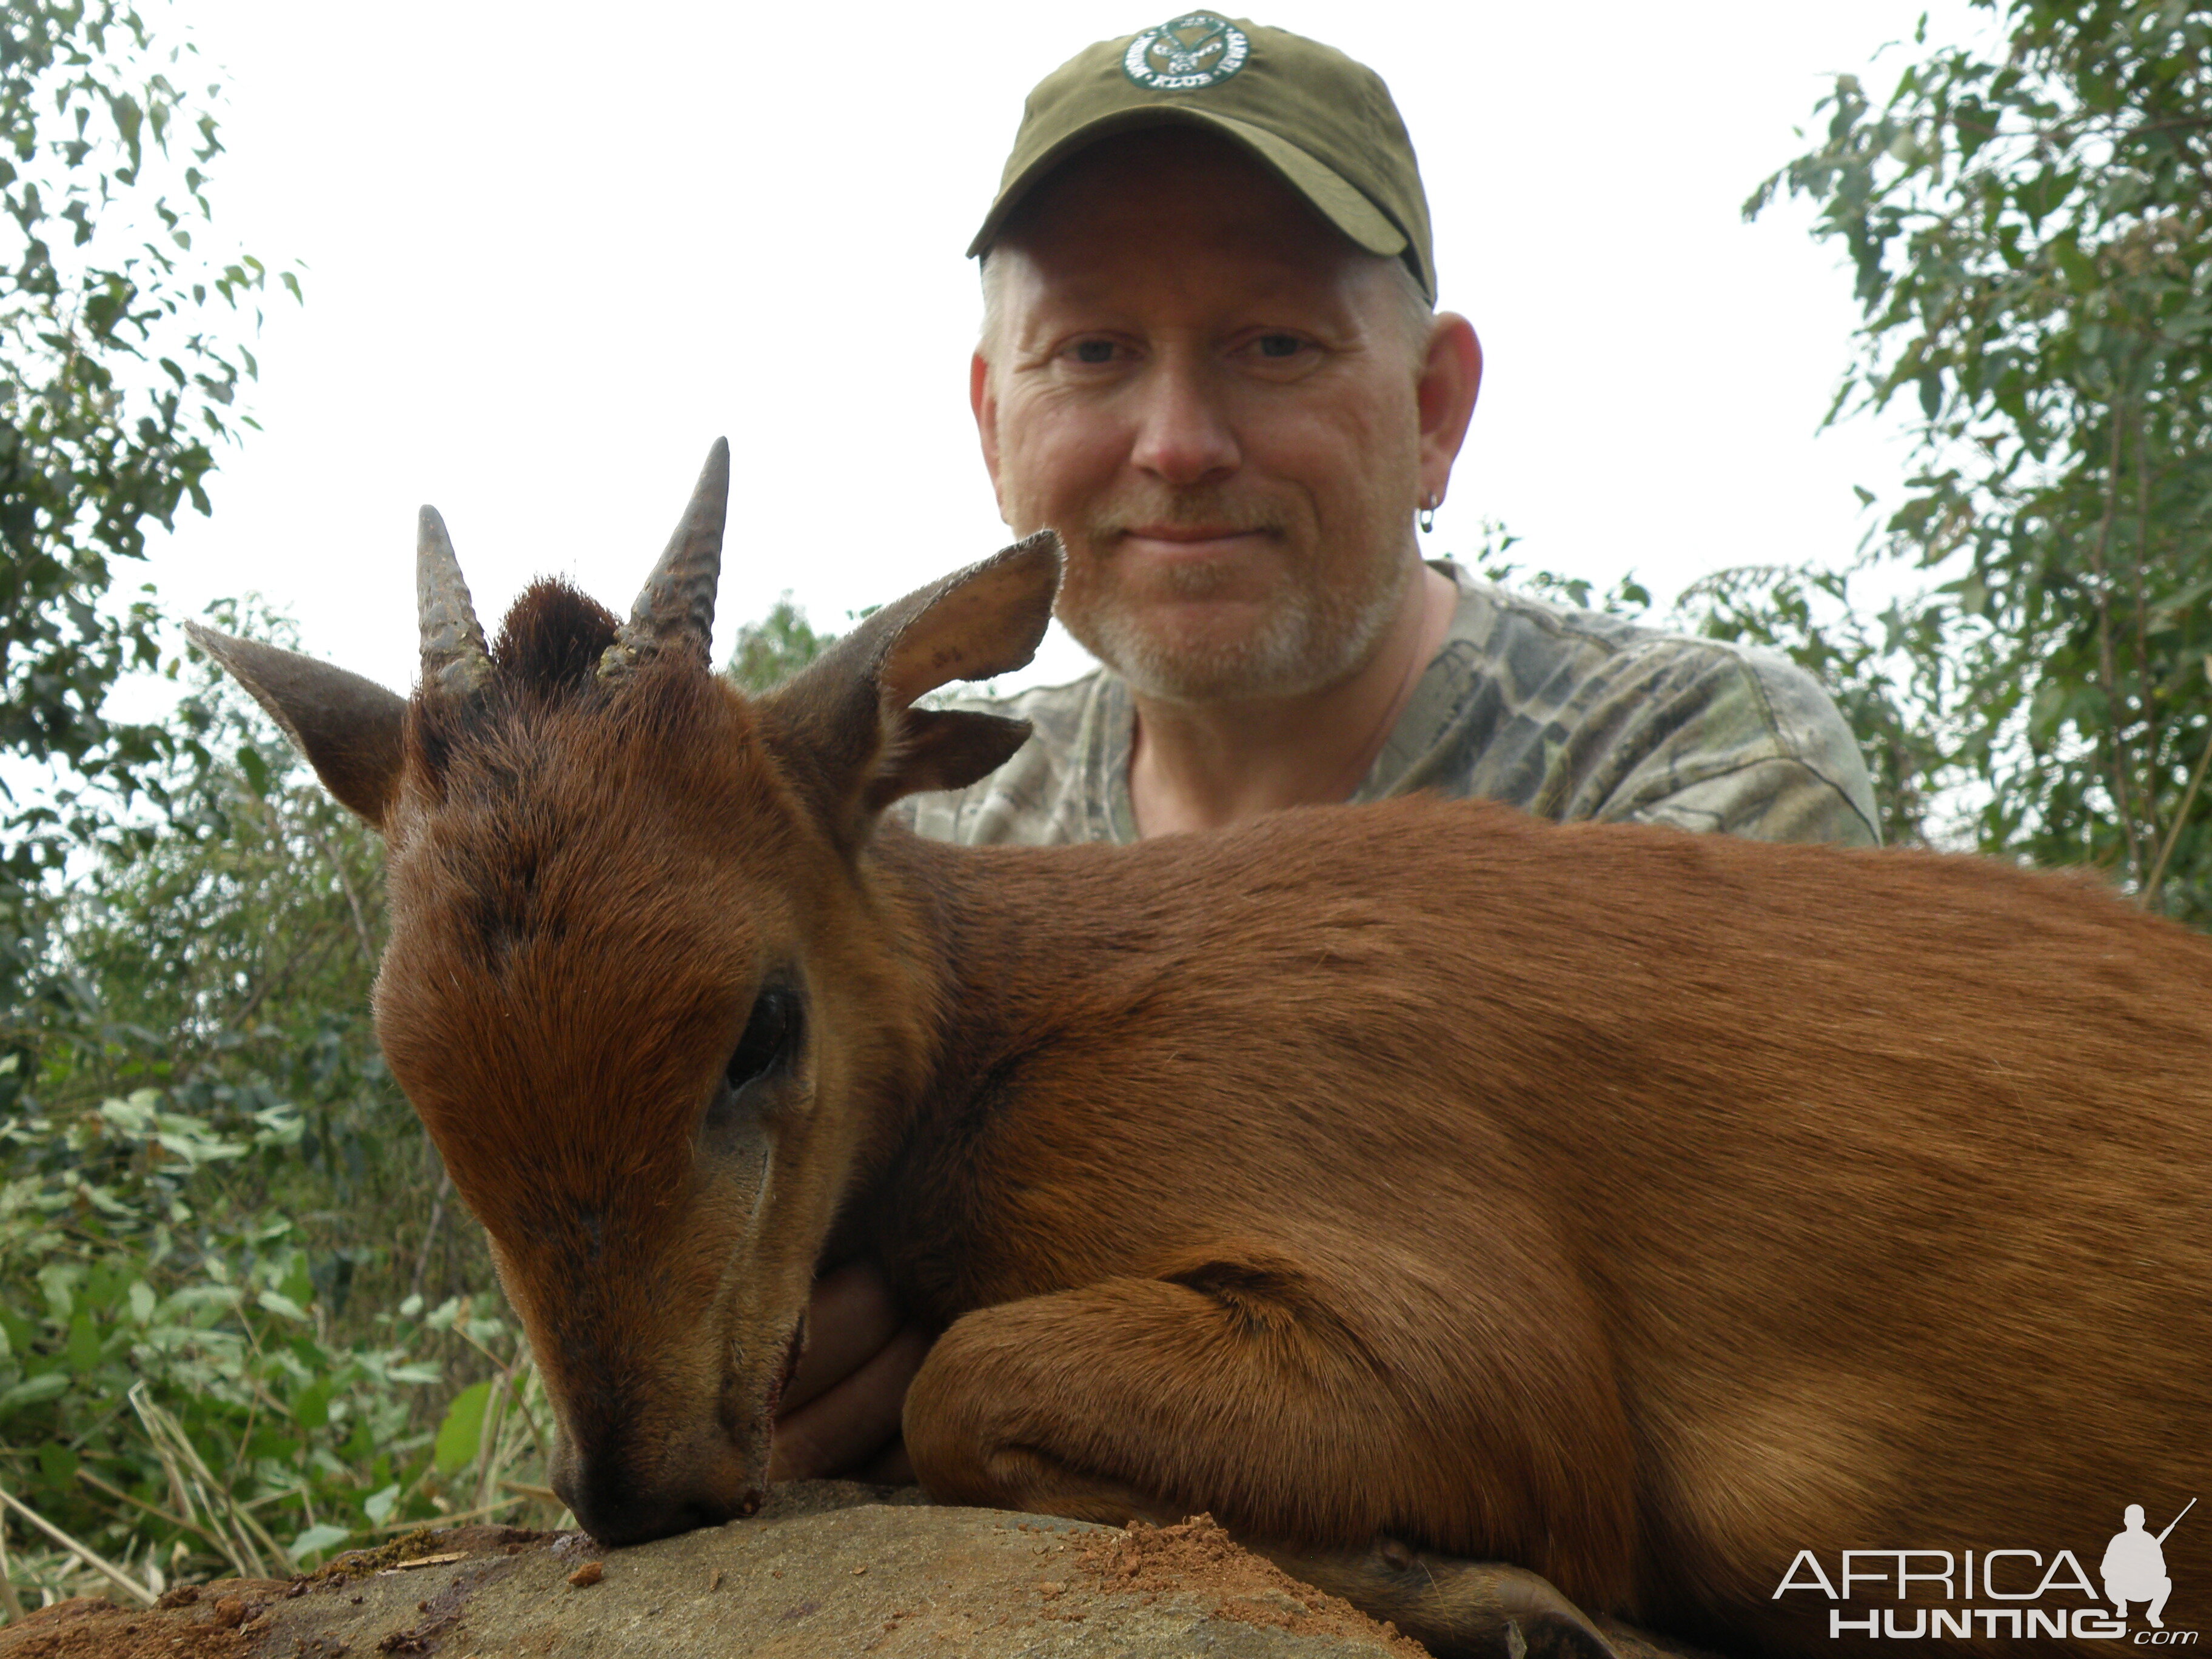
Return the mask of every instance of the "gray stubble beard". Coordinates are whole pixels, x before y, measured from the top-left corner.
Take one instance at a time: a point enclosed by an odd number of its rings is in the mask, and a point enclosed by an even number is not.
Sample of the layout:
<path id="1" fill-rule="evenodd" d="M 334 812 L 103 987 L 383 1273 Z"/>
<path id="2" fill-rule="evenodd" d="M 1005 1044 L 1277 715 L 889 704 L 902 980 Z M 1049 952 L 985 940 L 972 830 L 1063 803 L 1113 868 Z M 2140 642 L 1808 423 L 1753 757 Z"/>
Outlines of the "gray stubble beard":
<path id="1" fill-rule="evenodd" d="M 1185 704 L 1280 699 L 1311 695 L 1347 678 L 1367 659 L 1394 614 L 1417 569 L 1398 554 L 1382 569 L 1365 571 L 1359 593 L 1344 595 L 1317 589 L 1312 582 L 1295 583 L 1255 633 L 1233 650 L 1202 653 L 1170 647 L 1147 635 L 1133 617 L 1105 605 L 1073 613 L 1062 604 L 1061 620 L 1074 637 L 1143 698 Z M 1198 571 L 1182 597 L 1202 599 L 1212 584 Z"/>

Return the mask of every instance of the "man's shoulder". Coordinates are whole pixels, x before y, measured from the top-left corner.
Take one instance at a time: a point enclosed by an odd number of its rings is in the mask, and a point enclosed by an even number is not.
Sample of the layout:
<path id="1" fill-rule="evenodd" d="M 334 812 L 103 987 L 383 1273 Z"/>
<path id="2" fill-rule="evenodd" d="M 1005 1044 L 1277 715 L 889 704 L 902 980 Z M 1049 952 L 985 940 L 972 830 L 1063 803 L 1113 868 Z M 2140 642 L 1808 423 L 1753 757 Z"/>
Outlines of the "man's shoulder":
<path id="1" fill-rule="evenodd" d="M 1783 659 L 1765 657 L 1730 642 L 1656 627 L 1625 616 L 1583 609 L 1454 570 L 1462 599 L 1447 640 L 1472 642 L 1488 659 L 1510 665 L 1519 663 L 1528 681 L 1558 683 L 1563 665 L 1577 676 L 1664 666 L 1673 672 L 1781 672 L 1785 678 L 1803 672 Z"/>
<path id="2" fill-rule="evenodd" d="M 927 706 L 989 714 L 1030 725 L 1031 736 L 1007 762 L 971 787 L 911 797 L 901 808 L 911 828 L 932 838 L 978 844 L 1036 845 L 1112 838 L 1111 750 L 1126 744 L 1127 708 L 1117 682 L 1099 669 L 1064 684 L 1026 688 L 1004 696 L 976 691 L 932 696 Z"/>
<path id="3" fill-rule="evenodd" d="M 1451 770 L 1466 769 L 1465 792 L 1492 795 L 1553 817 L 1637 818 L 1777 838 L 1872 840 L 1875 799 L 1862 753 L 1832 700 L 1811 673 L 1783 658 L 1616 616 L 1577 609 L 1453 571 L 1462 595 L 1438 667 L 1439 752 L 1430 757 L 1428 784 L 1451 789 Z"/>
<path id="4" fill-rule="evenodd" d="M 935 694 L 925 700 L 927 707 L 963 709 L 1028 720 L 1042 738 L 1068 738 L 1080 726 L 1085 708 L 1098 696 L 1104 671 L 1095 669 L 1074 679 L 1057 684 L 1028 687 L 1005 695 L 986 689 Z"/>

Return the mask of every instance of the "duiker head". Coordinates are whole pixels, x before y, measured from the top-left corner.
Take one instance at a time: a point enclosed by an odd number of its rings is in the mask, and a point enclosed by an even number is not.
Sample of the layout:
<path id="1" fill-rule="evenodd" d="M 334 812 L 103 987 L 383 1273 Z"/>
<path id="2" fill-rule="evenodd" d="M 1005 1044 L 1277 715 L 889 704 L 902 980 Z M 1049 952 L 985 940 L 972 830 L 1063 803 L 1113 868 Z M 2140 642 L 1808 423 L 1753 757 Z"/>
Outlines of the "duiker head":
<path id="1" fill-rule="evenodd" d="M 189 631 L 276 717 L 332 793 L 387 840 L 392 933 L 375 988 L 377 1032 L 390 1064 L 480 1221 L 560 1420 L 553 1485 L 594 1535 L 627 1543 L 750 1512 L 760 1500 L 775 1402 L 798 1353 L 812 1273 L 866 1126 L 920 1079 L 935 1017 L 924 981 L 872 896 L 867 844 L 878 812 L 908 792 L 966 786 L 1007 758 L 1027 734 L 1019 721 L 914 706 L 930 690 L 1026 663 L 1044 629 L 1058 576 L 1057 544 L 1043 534 L 878 612 L 782 689 L 750 701 L 709 672 L 709 640 L 727 489 L 728 448 L 717 444 L 682 523 L 625 623 L 563 585 L 533 586 L 487 643 L 437 514 L 425 508 L 417 556 L 422 672 L 410 700 L 315 660 L 194 627 Z"/>

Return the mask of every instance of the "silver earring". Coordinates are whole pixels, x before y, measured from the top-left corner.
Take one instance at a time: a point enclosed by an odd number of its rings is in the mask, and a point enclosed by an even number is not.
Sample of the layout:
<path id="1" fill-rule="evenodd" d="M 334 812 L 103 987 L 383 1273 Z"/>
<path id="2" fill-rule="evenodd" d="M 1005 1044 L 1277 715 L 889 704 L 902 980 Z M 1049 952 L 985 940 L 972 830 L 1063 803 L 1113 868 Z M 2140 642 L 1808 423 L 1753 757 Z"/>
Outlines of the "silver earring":
<path id="1" fill-rule="evenodd" d="M 1431 532 L 1434 527 L 1435 509 L 1440 503 L 1440 498 L 1433 492 L 1424 499 L 1418 514 L 1418 522 L 1420 532 L 1425 534 Z"/>

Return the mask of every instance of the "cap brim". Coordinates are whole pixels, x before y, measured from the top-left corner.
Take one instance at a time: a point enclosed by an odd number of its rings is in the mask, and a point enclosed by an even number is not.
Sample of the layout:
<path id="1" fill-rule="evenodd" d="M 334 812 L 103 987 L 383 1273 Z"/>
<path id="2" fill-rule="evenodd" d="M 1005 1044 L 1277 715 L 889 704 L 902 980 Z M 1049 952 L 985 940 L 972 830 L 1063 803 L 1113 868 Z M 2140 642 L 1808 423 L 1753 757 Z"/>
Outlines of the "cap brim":
<path id="1" fill-rule="evenodd" d="M 1358 246 L 1380 257 L 1402 256 L 1409 245 L 1406 234 L 1351 183 L 1300 149 L 1265 129 L 1231 118 L 1185 107 L 1156 106 L 1119 110 L 1100 117 L 1067 134 L 1004 185 L 967 251 L 969 258 L 977 257 L 986 250 L 1029 192 L 1073 155 L 1108 137 L 1141 129 L 1178 124 L 1218 131 L 1238 144 L 1299 192 L 1324 218 Z"/>

